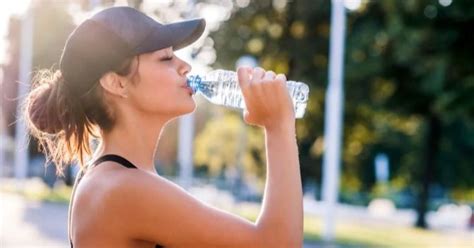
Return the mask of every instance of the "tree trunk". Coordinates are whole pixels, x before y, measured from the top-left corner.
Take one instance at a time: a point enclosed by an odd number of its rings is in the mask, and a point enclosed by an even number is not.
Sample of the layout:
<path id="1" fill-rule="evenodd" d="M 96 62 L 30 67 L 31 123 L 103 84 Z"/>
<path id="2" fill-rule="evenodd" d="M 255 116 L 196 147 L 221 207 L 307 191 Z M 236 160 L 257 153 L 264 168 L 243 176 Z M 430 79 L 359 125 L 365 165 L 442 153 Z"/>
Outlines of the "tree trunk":
<path id="1" fill-rule="evenodd" d="M 439 150 L 439 142 L 441 135 L 441 124 L 439 118 L 435 114 L 431 114 L 428 120 L 428 124 L 427 141 L 426 148 L 424 156 L 424 166 L 420 178 L 421 185 L 419 193 L 417 208 L 417 213 L 418 215 L 416 223 L 416 227 L 427 228 L 426 218 L 426 214 L 428 210 L 429 196 L 429 188 L 434 176 L 435 170 L 436 156 Z"/>

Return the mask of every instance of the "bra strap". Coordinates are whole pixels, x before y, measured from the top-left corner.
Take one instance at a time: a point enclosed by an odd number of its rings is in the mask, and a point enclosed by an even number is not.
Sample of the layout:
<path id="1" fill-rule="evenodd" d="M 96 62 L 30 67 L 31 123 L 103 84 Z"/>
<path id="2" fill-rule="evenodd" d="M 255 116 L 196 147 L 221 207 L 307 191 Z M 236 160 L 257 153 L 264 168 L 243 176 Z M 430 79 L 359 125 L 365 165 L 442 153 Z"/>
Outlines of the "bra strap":
<path id="1" fill-rule="evenodd" d="M 113 154 L 108 154 L 100 157 L 91 164 L 92 167 L 94 167 L 103 162 L 108 161 L 112 161 L 120 164 L 128 168 L 133 168 L 137 169 L 138 168 L 129 161 L 121 156 Z"/>

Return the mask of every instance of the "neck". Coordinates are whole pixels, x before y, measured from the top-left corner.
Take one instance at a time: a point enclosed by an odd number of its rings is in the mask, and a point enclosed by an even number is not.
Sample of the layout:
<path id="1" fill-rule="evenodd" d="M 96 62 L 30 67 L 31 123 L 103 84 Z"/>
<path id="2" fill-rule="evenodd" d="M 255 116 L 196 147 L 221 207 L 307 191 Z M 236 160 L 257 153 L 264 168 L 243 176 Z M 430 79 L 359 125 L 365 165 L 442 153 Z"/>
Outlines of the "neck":
<path id="1" fill-rule="evenodd" d="M 119 122 L 116 122 L 112 130 L 102 133 L 102 141 L 98 150 L 97 150 L 95 158 L 107 154 L 116 154 L 124 157 L 140 169 L 157 174 L 154 164 L 155 151 L 163 128 L 170 119 L 161 119 L 157 118 L 153 119 L 143 117 L 141 118 L 134 116 L 133 118 L 123 119 Z"/>

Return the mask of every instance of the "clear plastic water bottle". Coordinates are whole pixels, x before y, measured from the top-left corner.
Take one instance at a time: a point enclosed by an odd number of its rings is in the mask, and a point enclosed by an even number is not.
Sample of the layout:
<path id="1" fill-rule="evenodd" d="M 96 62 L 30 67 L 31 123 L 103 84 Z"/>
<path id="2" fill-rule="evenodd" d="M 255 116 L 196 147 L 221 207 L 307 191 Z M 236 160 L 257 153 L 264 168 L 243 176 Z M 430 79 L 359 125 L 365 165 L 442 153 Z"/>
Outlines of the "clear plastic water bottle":
<path id="1" fill-rule="evenodd" d="M 203 75 L 193 75 L 188 78 L 188 85 L 193 91 L 195 93 L 199 92 L 212 103 L 229 107 L 244 109 L 246 108 L 244 99 L 239 86 L 236 72 L 225 70 L 214 70 Z M 293 101 L 295 116 L 297 118 L 303 118 L 307 104 L 309 92 L 309 87 L 305 84 L 301 82 L 287 81 L 287 88 Z"/>

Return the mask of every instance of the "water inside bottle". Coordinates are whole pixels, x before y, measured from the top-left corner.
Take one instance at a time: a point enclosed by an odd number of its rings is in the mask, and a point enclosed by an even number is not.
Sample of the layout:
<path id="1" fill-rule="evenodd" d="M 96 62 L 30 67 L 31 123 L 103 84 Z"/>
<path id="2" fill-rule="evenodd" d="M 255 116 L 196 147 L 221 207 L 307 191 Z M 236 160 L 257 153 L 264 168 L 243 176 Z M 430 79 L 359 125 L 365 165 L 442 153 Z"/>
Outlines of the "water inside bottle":
<path id="1" fill-rule="evenodd" d="M 235 72 L 227 71 L 222 71 L 222 73 L 207 74 L 203 79 L 198 75 L 190 77 L 188 81 L 189 86 L 193 89 L 194 92 L 199 92 L 212 103 L 229 107 L 244 109 L 246 108 L 245 103 L 237 79 Z M 303 83 L 292 81 L 287 81 L 287 88 L 292 99 L 296 118 L 300 118 L 304 116 L 305 111 L 307 104 L 309 89 L 307 85 Z"/>

